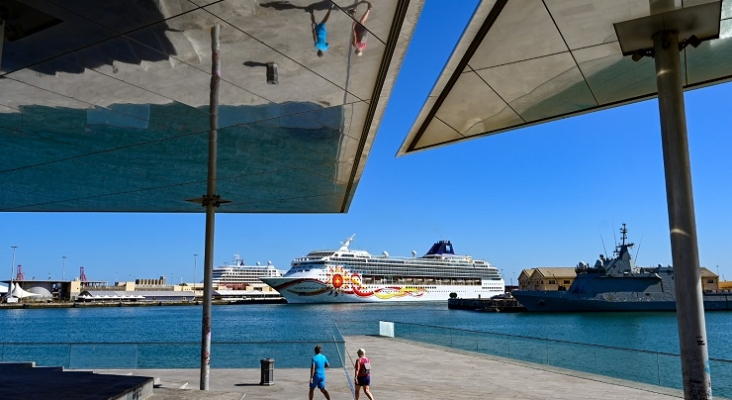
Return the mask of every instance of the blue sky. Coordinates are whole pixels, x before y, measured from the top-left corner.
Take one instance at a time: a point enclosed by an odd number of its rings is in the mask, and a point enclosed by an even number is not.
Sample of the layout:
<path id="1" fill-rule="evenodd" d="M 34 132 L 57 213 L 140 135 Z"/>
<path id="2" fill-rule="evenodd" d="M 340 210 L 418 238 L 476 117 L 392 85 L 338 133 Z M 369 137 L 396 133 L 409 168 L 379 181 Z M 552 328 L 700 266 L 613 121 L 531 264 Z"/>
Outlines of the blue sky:
<path id="1" fill-rule="evenodd" d="M 426 4 L 351 207 L 347 214 L 266 214 L 216 215 L 215 265 L 229 261 L 239 252 L 247 263 L 272 261 L 279 269 L 287 269 L 291 260 L 315 249 L 335 248 L 347 237 L 355 233 L 354 248 L 407 256 L 414 250 L 423 255 L 435 240 L 450 239 L 458 252 L 487 260 L 503 270 L 507 283 L 515 283 L 521 269 L 542 266 L 574 266 L 580 261 L 593 262 L 600 253 L 612 251 L 621 223 L 627 223 L 640 265 L 671 264 L 671 258 L 658 110 L 655 99 L 396 158 L 395 155 L 478 1 L 445 2 L 428 0 Z M 8 269 L 0 279 L 8 279 L 13 255 L 11 245 L 17 245 L 16 264 L 22 264 L 27 279 L 61 278 L 64 255 L 66 279 L 78 276 L 82 265 L 89 279 L 110 281 L 165 276 L 176 282 L 193 280 L 194 253 L 198 253 L 197 278 L 202 279 L 205 215 L 172 214 L 0 213 L 0 265 Z M 729 203 L 732 196 L 732 139 L 729 134 L 732 83 L 686 92 L 686 104 L 701 265 L 732 279 L 732 256 L 729 243 L 732 220 Z"/>

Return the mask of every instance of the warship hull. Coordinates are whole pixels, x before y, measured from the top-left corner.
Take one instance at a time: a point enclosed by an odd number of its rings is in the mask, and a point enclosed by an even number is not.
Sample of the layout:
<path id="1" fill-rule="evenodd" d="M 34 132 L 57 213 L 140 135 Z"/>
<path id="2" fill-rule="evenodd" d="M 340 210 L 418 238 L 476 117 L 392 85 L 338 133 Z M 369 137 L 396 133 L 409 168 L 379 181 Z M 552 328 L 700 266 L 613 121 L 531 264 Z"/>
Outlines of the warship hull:
<path id="1" fill-rule="evenodd" d="M 657 299 L 649 298 L 642 293 L 615 293 L 589 298 L 580 297 L 566 291 L 519 291 L 511 293 L 528 312 L 586 312 L 609 311 L 676 311 L 676 301 L 675 296 L 665 296 Z M 720 310 L 732 310 L 732 292 L 727 293 L 710 293 L 704 295 L 704 307 L 705 311 Z"/>
<path id="2" fill-rule="evenodd" d="M 583 262 L 579 263 L 575 269 L 576 277 L 568 289 L 553 291 L 525 290 L 512 292 L 513 297 L 530 312 L 568 312 L 591 311 L 676 311 L 675 273 L 672 266 L 665 267 L 661 266 L 644 268 L 636 266 L 628 250 L 635 245 L 627 241 L 627 229 L 624 223 L 621 229 L 621 243 L 617 245 L 613 258 L 608 258 L 602 254 L 593 267 Z M 704 310 L 732 310 L 732 290 L 710 290 L 703 293 Z"/>

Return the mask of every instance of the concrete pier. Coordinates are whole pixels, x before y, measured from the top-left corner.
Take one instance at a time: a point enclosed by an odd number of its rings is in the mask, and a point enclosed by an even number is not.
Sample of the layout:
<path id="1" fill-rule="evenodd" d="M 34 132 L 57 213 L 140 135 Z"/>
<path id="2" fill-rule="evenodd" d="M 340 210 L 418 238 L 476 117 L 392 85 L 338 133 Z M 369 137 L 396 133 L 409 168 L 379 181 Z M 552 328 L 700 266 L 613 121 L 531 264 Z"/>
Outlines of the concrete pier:
<path id="1" fill-rule="evenodd" d="M 368 336 L 347 336 L 346 340 L 347 348 L 347 364 L 352 364 L 358 348 L 364 347 L 372 363 L 372 392 L 377 399 L 477 399 L 481 398 L 522 400 L 551 399 L 585 400 L 591 398 L 610 400 L 631 399 L 665 400 L 683 398 L 683 391 L 650 385 L 479 354 L 395 338 Z M 304 369 L 274 369 L 274 386 L 260 386 L 260 372 L 259 368 L 245 369 L 212 369 L 210 379 L 210 392 L 182 388 L 198 388 L 199 371 L 195 369 L 173 370 L 100 370 L 94 372 L 142 375 L 154 377 L 158 383 L 150 400 L 239 399 L 285 400 L 307 398 L 310 354 L 302 354 Z M 333 400 L 354 398 L 349 382 L 353 376 L 353 369 L 331 368 L 327 373 L 327 388 Z M 315 399 L 325 398 L 316 390 Z M 326 354 L 329 358 L 334 359 L 336 354 Z"/>

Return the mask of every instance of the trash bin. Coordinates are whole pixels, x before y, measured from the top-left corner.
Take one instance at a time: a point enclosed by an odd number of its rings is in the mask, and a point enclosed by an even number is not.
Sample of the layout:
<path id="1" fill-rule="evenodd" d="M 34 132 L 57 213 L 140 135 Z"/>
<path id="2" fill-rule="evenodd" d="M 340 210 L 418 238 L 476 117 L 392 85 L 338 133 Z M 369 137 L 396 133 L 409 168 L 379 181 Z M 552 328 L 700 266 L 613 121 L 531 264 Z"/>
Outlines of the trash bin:
<path id="1" fill-rule="evenodd" d="M 275 360 L 271 358 L 260 359 L 261 369 L 261 378 L 260 385 L 274 385 L 274 366 Z"/>

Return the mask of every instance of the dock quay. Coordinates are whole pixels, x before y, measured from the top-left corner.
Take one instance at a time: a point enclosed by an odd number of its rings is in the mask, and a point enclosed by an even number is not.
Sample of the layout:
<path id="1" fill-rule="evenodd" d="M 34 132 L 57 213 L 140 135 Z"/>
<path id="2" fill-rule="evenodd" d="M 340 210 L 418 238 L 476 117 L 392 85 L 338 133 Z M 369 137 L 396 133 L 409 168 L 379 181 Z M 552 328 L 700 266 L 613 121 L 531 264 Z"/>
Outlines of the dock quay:
<path id="1" fill-rule="evenodd" d="M 451 309 L 466 310 L 488 312 L 523 312 L 527 309 L 516 300 L 511 298 L 509 299 L 468 299 L 457 298 L 453 299 L 448 299 L 448 308 Z"/>
<path id="2" fill-rule="evenodd" d="M 0 303 L 0 310 L 5 309 L 33 309 L 56 308 L 82 308 L 137 307 L 170 306 L 202 306 L 202 300 L 196 300 L 194 301 L 142 301 L 138 302 L 126 301 L 106 301 L 92 302 L 68 301 L 60 302 L 56 301 L 50 302 L 5 303 Z M 276 298 L 272 299 L 245 299 L 223 300 L 213 300 L 212 305 L 238 305 L 271 304 L 285 304 L 288 302 L 283 298 Z"/>
<path id="3" fill-rule="evenodd" d="M 659 400 L 682 399 L 684 394 L 680 390 L 562 369 L 546 365 L 534 364 L 403 339 L 372 336 L 346 336 L 346 368 L 331 368 L 327 370 L 327 389 L 333 399 L 352 399 L 353 362 L 358 348 L 364 348 L 372 364 L 371 390 L 376 398 L 391 398 L 407 400 L 426 399 L 464 399 L 469 400 L 485 398 L 521 400 L 547 399 L 584 400 L 591 398 L 610 400 Z M 200 400 L 223 400 L 238 399 L 285 400 L 306 398 L 308 389 L 308 368 L 277 368 L 275 363 L 273 386 L 260 385 L 260 368 L 226 369 L 210 369 L 210 392 L 198 391 L 200 375 L 199 369 L 139 369 L 95 370 L 94 373 L 153 377 L 156 383 L 153 394 L 143 400 Z M 310 354 L 302 354 L 304 367 L 308 365 Z M 330 358 L 336 358 L 337 354 L 326 354 Z M 324 398 L 316 390 L 316 398 Z"/>

